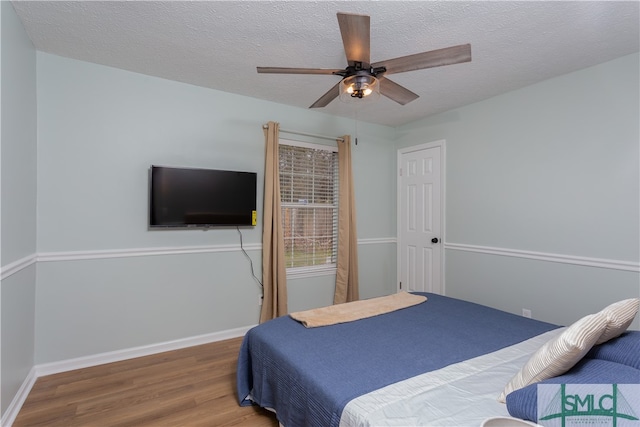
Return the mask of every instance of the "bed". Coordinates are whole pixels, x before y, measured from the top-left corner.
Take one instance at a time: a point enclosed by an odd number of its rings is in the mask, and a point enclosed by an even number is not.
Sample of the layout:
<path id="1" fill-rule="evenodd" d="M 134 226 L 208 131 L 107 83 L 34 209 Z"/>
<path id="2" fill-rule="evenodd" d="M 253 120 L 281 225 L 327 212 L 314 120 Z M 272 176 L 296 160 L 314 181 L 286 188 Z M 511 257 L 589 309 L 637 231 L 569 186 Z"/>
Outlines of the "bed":
<path id="1" fill-rule="evenodd" d="M 415 293 L 428 297 L 424 303 L 369 318 L 317 328 L 307 328 L 289 316 L 280 317 L 253 328 L 245 335 L 238 359 L 237 388 L 240 405 L 256 404 L 276 412 L 279 421 L 284 427 L 313 426 L 324 427 L 390 425 L 479 425 L 489 417 L 509 415 L 506 404 L 498 402 L 499 394 L 512 377 L 543 344 L 562 334 L 564 327 L 526 318 L 484 306 L 431 293 Z"/>

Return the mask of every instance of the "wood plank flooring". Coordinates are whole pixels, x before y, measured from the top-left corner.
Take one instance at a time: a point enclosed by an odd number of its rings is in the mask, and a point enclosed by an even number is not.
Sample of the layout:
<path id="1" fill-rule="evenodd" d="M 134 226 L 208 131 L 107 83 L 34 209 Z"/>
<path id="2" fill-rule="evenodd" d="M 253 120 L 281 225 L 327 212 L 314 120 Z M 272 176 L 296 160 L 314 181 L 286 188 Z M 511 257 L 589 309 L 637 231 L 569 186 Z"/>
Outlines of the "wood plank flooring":
<path id="1" fill-rule="evenodd" d="M 42 377 L 37 380 L 14 423 L 13 427 L 34 426 L 168 426 L 278 426 L 275 415 L 256 406 L 239 407 L 236 396 L 236 361 L 242 337 L 203 345 Z"/>

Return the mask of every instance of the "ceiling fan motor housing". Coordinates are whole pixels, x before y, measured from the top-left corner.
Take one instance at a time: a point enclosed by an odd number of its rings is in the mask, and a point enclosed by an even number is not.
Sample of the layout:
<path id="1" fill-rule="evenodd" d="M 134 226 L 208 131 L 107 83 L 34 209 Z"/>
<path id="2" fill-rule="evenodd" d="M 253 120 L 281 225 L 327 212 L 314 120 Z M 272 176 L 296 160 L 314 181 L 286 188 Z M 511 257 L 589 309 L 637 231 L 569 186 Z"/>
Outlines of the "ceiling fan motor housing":
<path id="1" fill-rule="evenodd" d="M 356 75 L 364 75 L 376 77 L 386 72 L 386 67 L 383 66 L 379 67 L 372 67 L 368 64 L 360 62 L 356 62 L 355 65 L 351 65 L 347 67 L 343 70 L 333 72 L 334 75 L 339 75 L 344 77 L 348 77 Z"/>

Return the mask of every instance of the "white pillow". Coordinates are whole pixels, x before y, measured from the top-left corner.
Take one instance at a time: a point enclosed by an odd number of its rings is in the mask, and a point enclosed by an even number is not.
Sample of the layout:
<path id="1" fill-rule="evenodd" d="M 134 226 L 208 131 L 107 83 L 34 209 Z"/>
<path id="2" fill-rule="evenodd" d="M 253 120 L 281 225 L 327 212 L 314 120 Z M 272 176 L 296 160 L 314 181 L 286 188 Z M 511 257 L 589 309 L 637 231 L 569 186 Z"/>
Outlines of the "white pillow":
<path id="1" fill-rule="evenodd" d="M 564 373 L 576 364 L 591 348 L 601 336 L 607 327 L 607 316 L 602 312 L 583 317 L 570 326 L 558 336 L 550 340 L 537 350 L 527 362 L 506 386 L 498 400 L 505 404 L 507 394 L 533 383 L 541 381 Z"/>
<path id="2" fill-rule="evenodd" d="M 640 306 L 640 298 L 631 298 L 614 303 L 606 307 L 601 312 L 606 316 L 606 327 L 601 337 L 597 340 L 596 345 L 601 344 L 622 334 L 629 326 L 635 317 Z"/>

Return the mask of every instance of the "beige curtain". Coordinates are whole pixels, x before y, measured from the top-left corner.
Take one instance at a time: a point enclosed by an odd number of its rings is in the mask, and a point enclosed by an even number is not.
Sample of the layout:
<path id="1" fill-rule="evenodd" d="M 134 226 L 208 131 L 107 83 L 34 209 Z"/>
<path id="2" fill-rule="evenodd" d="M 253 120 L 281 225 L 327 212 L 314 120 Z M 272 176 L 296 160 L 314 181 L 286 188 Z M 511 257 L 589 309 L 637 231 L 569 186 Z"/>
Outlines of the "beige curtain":
<path id="1" fill-rule="evenodd" d="M 284 242 L 281 218 L 279 174 L 279 123 L 269 122 L 267 127 L 264 131 L 266 143 L 264 197 L 263 232 L 262 244 L 263 250 L 262 268 L 263 282 L 263 293 L 264 297 L 260 317 L 260 323 L 284 315 L 288 313 L 287 302 L 286 273 L 284 251 Z"/>
<path id="2" fill-rule="evenodd" d="M 351 162 L 351 151 L 350 136 L 346 135 L 342 141 L 338 140 L 339 186 L 338 238 L 336 287 L 334 297 L 334 304 L 359 300 L 358 281 L 358 264 L 355 202 Z"/>

